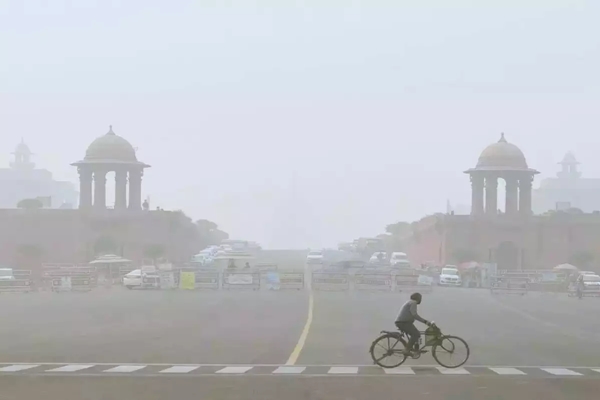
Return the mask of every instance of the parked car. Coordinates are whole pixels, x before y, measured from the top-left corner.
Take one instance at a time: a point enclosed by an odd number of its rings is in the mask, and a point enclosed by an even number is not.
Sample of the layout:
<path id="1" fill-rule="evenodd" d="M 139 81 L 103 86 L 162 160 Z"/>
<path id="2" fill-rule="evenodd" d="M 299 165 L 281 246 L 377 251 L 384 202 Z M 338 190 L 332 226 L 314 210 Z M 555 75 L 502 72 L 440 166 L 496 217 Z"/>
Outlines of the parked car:
<path id="1" fill-rule="evenodd" d="M 136 269 L 124 275 L 123 280 L 123 284 L 126 288 L 131 289 L 138 287 L 141 287 L 142 283 L 142 274 L 141 269 Z"/>
<path id="2" fill-rule="evenodd" d="M 324 259 L 323 251 L 319 250 L 317 251 L 310 251 L 307 256 L 306 263 L 309 264 L 322 264 Z"/>
<path id="3" fill-rule="evenodd" d="M 462 280 L 457 267 L 453 266 L 447 266 L 442 269 L 439 278 L 439 285 L 444 286 L 462 286 Z"/>

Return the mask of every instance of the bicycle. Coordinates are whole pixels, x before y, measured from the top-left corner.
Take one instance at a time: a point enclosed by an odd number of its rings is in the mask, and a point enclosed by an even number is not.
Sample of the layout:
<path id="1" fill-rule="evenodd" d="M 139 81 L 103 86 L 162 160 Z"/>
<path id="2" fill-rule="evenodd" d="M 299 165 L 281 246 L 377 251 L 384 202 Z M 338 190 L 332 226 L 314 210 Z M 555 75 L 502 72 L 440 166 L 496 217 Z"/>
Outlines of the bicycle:
<path id="1" fill-rule="evenodd" d="M 436 362 L 443 367 L 448 368 L 457 368 L 465 364 L 469 357 L 470 351 L 468 344 L 460 337 L 449 335 L 444 335 L 441 331 L 439 327 L 432 323 L 431 327 L 425 331 L 421 331 L 421 340 L 425 337 L 425 344 L 417 351 L 411 349 L 410 354 L 411 358 L 418 359 L 422 354 L 428 352 L 423 348 L 431 347 L 431 353 Z M 408 336 L 406 332 L 402 331 L 381 331 L 382 335 L 373 341 L 369 350 L 374 363 L 384 368 L 394 368 L 403 364 L 409 355 L 405 353 L 407 346 Z M 451 365 L 447 363 L 441 362 L 439 357 L 446 353 L 454 354 L 461 343 L 466 350 L 466 356 L 461 362 Z M 395 355 L 399 356 L 399 362 L 387 365 L 382 362 L 385 359 Z M 376 356 L 375 351 L 381 348 L 386 351 L 383 356 Z M 400 342 L 401 348 L 395 348 Z M 387 349 L 382 343 L 387 343 Z"/>

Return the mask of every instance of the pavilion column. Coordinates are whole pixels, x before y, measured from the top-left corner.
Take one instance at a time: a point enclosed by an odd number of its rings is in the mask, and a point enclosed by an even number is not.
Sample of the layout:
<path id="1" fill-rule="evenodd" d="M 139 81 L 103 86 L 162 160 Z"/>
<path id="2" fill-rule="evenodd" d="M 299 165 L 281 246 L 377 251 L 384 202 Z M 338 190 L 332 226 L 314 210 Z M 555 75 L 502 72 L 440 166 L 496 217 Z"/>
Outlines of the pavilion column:
<path id="1" fill-rule="evenodd" d="M 526 176 L 519 179 L 519 211 L 521 215 L 531 215 L 532 211 L 532 176 Z"/>
<path id="2" fill-rule="evenodd" d="M 129 209 L 134 210 L 141 210 L 141 185 L 143 170 L 139 169 L 133 169 L 129 171 Z"/>
<path id="3" fill-rule="evenodd" d="M 471 207 L 471 215 L 482 215 L 484 212 L 484 180 L 483 176 L 475 175 L 471 175 L 472 194 Z"/>
<path id="4" fill-rule="evenodd" d="M 485 211 L 487 215 L 497 215 L 497 194 L 498 178 L 495 176 L 489 176 L 485 178 L 485 199 L 486 197 Z"/>
<path id="5" fill-rule="evenodd" d="M 94 173 L 94 208 L 101 209 L 106 209 L 106 177 L 107 171 L 103 170 L 95 170 Z"/>
<path id="6" fill-rule="evenodd" d="M 92 171 L 87 168 L 79 166 L 78 169 L 80 180 L 79 206 L 80 209 L 88 209 L 92 207 L 92 186 L 93 176 Z"/>
<path id="7" fill-rule="evenodd" d="M 115 209 L 127 209 L 127 170 L 115 170 Z"/>
<path id="8" fill-rule="evenodd" d="M 516 215 L 518 212 L 518 182 L 517 178 L 512 177 L 508 178 L 505 178 L 506 182 L 506 188 L 505 211 L 507 215 Z"/>

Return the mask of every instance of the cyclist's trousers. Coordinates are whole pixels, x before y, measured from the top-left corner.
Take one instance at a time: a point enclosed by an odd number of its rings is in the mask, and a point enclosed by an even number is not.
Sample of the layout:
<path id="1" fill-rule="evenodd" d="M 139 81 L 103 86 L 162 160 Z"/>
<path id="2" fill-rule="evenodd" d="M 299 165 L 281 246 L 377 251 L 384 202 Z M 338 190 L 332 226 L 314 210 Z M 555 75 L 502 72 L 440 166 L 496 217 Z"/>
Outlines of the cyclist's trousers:
<path id="1" fill-rule="evenodd" d="M 420 333 L 419 331 L 412 322 L 399 322 L 395 322 L 398 329 L 407 333 L 409 337 L 409 340 L 407 344 L 407 349 L 418 349 L 418 341 L 420 337 Z"/>

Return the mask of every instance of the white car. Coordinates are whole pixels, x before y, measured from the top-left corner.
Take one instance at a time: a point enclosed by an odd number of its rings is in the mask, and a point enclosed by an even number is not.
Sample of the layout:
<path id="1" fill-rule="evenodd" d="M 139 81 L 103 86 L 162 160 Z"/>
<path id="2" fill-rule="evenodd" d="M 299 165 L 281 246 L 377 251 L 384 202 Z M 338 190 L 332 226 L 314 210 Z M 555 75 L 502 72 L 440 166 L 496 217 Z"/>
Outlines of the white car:
<path id="1" fill-rule="evenodd" d="M 585 288 L 588 289 L 600 290 L 600 276 L 598 275 L 583 275 L 583 283 Z"/>
<path id="2" fill-rule="evenodd" d="M 309 264 L 322 264 L 324 259 L 324 256 L 322 251 L 310 251 L 307 256 L 306 263 Z"/>
<path id="3" fill-rule="evenodd" d="M 442 269 L 439 278 L 439 285 L 444 286 L 462 286 L 462 280 L 460 276 L 459 272 L 457 268 L 453 266 L 447 266 Z"/>
<path id="4" fill-rule="evenodd" d="M 385 262 L 387 261 L 387 253 L 385 252 L 376 252 L 370 257 L 369 261 L 370 263 Z"/>
<path id="5" fill-rule="evenodd" d="M 142 273 L 141 269 L 137 269 L 130 272 L 123 277 L 123 284 L 126 288 L 131 289 L 138 287 L 141 287 L 142 283 Z"/>
<path id="6" fill-rule="evenodd" d="M 0 268 L 0 281 L 4 281 L 13 280 L 15 279 L 13 274 L 13 270 L 10 268 Z"/>
<path id="7" fill-rule="evenodd" d="M 399 268 L 410 268 L 411 266 L 406 253 L 400 252 L 393 252 L 391 255 L 390 261 L 390 265 Z"/>

